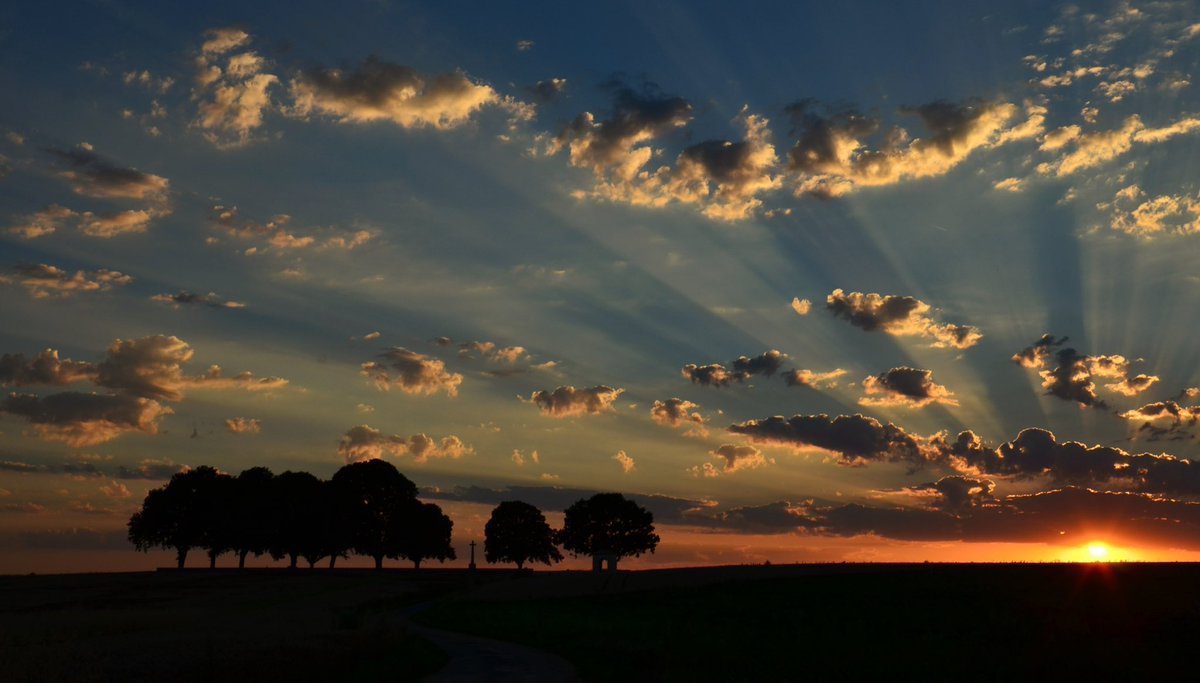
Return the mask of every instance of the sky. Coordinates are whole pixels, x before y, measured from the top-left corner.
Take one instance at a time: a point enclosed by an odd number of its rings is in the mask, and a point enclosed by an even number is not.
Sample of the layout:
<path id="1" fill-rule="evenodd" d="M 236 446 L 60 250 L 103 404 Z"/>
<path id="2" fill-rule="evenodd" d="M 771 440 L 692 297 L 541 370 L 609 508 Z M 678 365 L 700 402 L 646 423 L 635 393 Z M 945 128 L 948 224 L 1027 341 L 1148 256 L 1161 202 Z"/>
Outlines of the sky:
<path id="1" fill-rule="evenodd" d="M 140 569 L 166 564 L 167 554 L 133 552 L 124 525 L 147 492 L 184 468 L 307 470 L 323 478 L 361 458 L 386 458 L 453 518 L 460 565 L 498 501 L 527 500 L 558 524 L 565 506 L 596 491 L 622 491 L 654 512 L 662 544 L 630 567 L 809 561 L 1043 561 L 1088 559 L 1100 545 L 1109 559 L 1196 559 L 1200 550 L 1200 347 L 1194 341 L 1200 317 L 1200 98 L 1200 13 L 1191 2 L 1031 3 L 523 3 L 519 6 L 378 1 L 339 3 L 6 3 L 0 19 L 0 362 L 0 573 Z"/>

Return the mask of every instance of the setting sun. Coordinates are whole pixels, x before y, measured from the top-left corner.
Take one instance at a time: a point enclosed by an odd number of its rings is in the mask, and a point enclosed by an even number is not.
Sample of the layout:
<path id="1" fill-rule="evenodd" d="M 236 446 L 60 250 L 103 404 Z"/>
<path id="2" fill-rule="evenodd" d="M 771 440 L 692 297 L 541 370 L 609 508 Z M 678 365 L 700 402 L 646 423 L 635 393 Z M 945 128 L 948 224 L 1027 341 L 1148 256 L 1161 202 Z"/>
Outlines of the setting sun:
<path id="1" fill-rule="evenodd" d="M 1097 543 L 1088 545 L 1087 551 L 1093 561 L 1104 561 L 1108 560 L 1108 549 L 1105 545 Z"/>

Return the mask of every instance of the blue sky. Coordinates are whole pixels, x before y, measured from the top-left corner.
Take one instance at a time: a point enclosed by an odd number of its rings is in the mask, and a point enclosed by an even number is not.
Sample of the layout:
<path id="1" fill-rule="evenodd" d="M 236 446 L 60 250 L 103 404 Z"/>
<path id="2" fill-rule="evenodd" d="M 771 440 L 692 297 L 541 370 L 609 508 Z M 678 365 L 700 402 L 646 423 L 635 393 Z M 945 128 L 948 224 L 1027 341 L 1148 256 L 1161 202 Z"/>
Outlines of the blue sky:
<path id="1" fill-rule="evenodd" d="M 881 557 L 1055 558 L 1056 548 L 1096 540 L 1186 554 L 1195 544 L 1136 521 L 1139 515 L 1194 524 L 1197 397 L 1200 202 L 1193 160 L 1200 123 L 1192 80 L 1200 47 L 1200 18 L 1189 3 L 959 3 L 607 4 L 602 6 L 371 2 L 343 6 L 210 3 L 186 10 L 157 3 L 20 4 L 0 9 L 0 82 L 8 95 L 0 120 L 0 282 L 3 407 L 0 411 L 0 542 L 21 550 L 17 569 L 50 567 L 37 545 L 112 547 L 143 494 L 181 466 L 303 468 L 326 477 L 351 458 L 386 457 L 456 516 L 456 542 L 477 537 L 493 497 L 515 486 L 553 511 L 563 489 L 652 495 L 666 529 L 732 547 L 751 536 L 774 548 L 889 549 Z M 697 552 L 671 561 L 760 560 L 759 550 Z M 950 445 L 966 430 L 979 442 L 968 458 Z M 78 365 L 47 368 L 46 348 Z"/>

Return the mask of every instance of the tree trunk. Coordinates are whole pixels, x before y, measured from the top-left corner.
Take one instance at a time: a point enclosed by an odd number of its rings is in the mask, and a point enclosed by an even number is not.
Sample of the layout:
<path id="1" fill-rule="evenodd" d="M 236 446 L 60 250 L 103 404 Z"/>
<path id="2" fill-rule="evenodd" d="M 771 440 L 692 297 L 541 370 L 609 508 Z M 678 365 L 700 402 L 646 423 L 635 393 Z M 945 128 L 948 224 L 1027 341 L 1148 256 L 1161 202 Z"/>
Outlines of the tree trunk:
<path id="1" fill-rule="evenodd" d="M 208 552 L 210 562 L 209 569 L 215 569 L 217 556 L 217 553 L 213 552 Z"/>
<path id="2" fill-rule="evenodd" d="M 380 571 L 383 567 L 383 555 L 374 555 L 375 565 L 375 569 Z"/>
<path id="3" fill-rule="evenodd" d="M 515 561 L 519 570 L 523 569 L 523 565 L 524 561 L 523 559 L 519 559 Z"/>
<path id="4" fill-rule="evenodd" d="M 412 560 L 414 565 L 414 569 L 420 569 L 420 565 L 422 560 L 419 558 L 417 558 Z"/>
<path id="5" fill-rule="evenodd" d="M 189 549 L 185 547 L 177 547 L 177 568 L 181 569 L 185 567 L 184 566 L 187 554 Z"/>
<path id="6" fill-rule="evenodd" d="M 330 556 L 329 569 L 334 569 L 337 557 L 337 555 L 335 554 Z"/>
<path id="7" fill-rule="evenodd" d="M 250 550 L 242 550 L 239 554 L 239 558 L 238 569 L 245 569 L 245 561 L 248 554 Z"/>
<path id="8" fill-rule="evenodd" d="M 290 561 L 289 568 L 294 570 L 297 566 L 298 554 L 292 553 L 290 556 Z"/>

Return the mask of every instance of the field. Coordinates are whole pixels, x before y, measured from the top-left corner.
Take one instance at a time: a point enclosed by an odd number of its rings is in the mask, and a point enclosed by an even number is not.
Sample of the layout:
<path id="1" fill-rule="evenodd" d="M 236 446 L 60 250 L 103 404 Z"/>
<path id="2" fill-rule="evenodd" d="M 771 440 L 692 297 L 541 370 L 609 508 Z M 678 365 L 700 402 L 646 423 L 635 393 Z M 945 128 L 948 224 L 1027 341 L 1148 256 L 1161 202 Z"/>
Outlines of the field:
<path id="1" fill-rule="evenodd" d="M 1196 668 L 1192 650 L 1200 620 L 1199 567 L 1189 564 L 1130 564 L 808 565 L 643 571 L 598 576 L 580 572 L 479 572 L 472 577 L 461 570 L 215 571 L 0 577 L 0 656 L 6 681 L 130 681 L 419 680 L 447 663 L 447 655 L 407 625 L 403 613 L 422 606 L 412 619 L 424 625 L 516 642 L 561 655 L 572 663 L 583 680 L 726 681 L 863 679 L 979 680 L 1186 677 Z"/>

